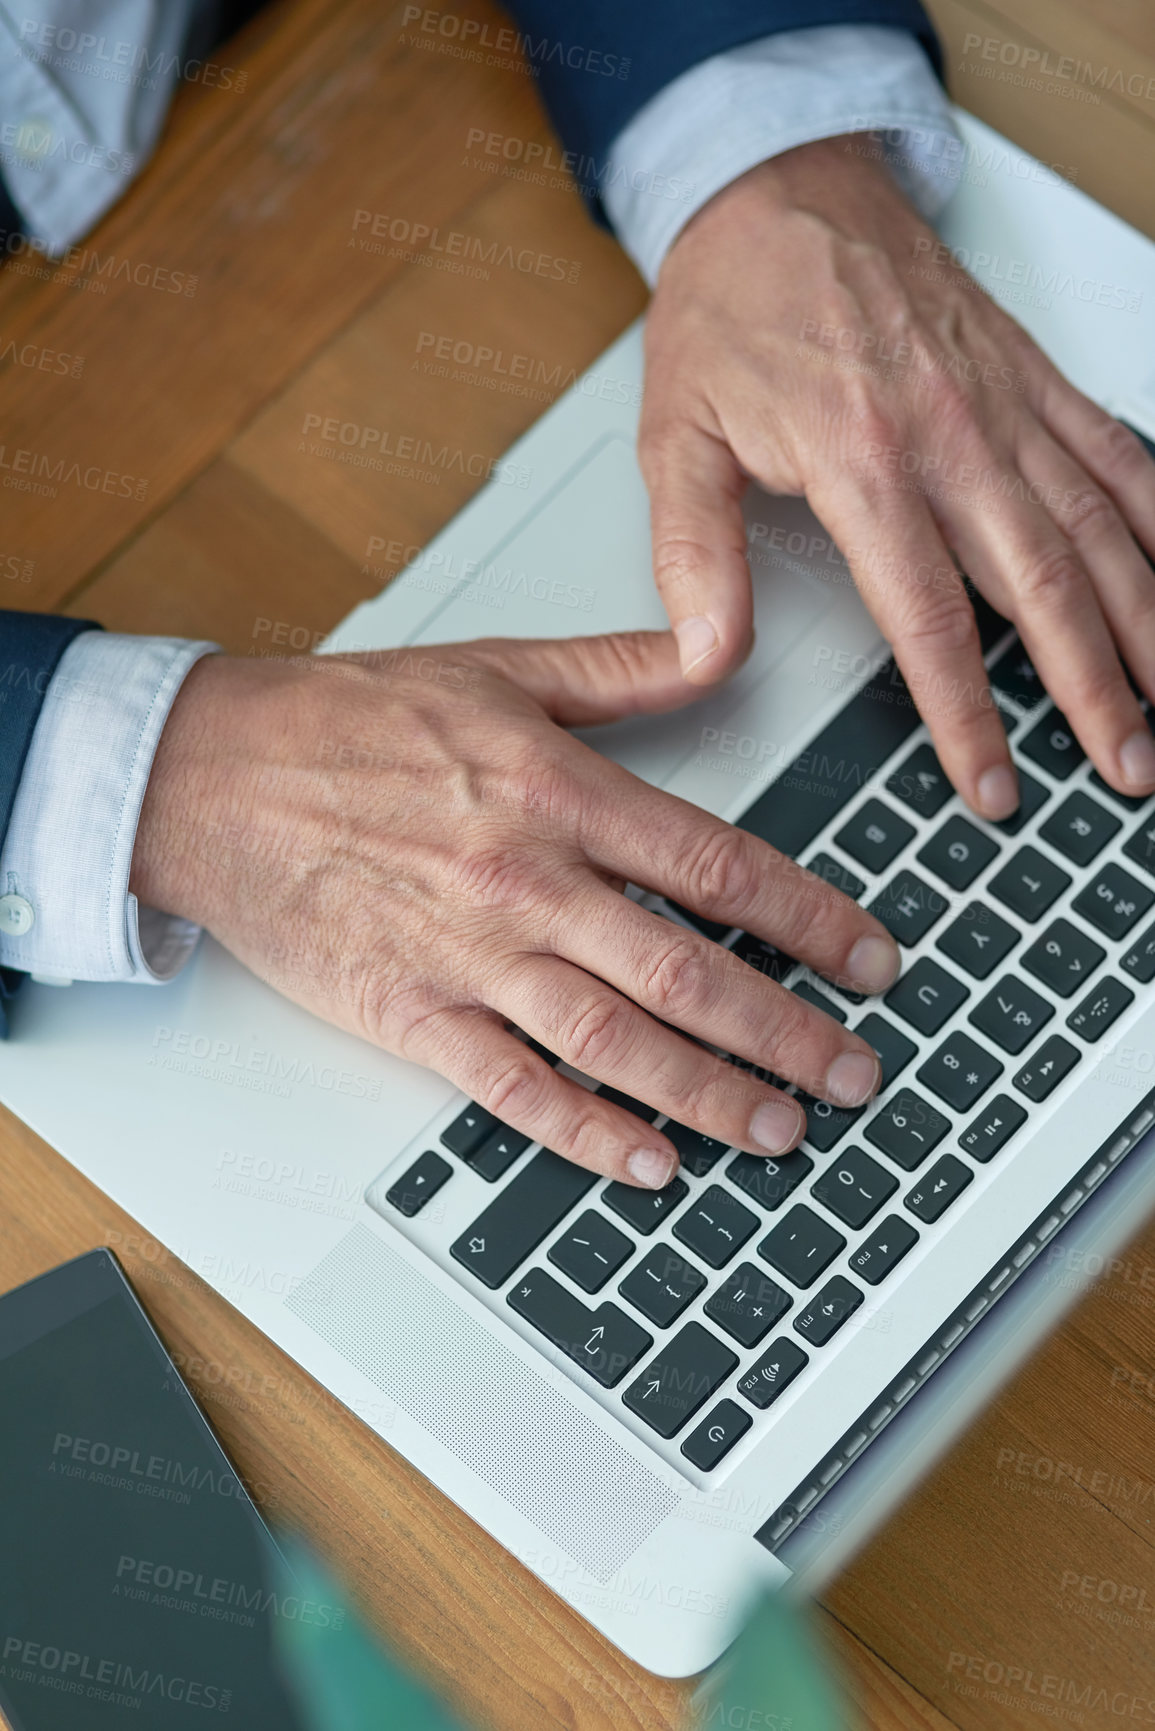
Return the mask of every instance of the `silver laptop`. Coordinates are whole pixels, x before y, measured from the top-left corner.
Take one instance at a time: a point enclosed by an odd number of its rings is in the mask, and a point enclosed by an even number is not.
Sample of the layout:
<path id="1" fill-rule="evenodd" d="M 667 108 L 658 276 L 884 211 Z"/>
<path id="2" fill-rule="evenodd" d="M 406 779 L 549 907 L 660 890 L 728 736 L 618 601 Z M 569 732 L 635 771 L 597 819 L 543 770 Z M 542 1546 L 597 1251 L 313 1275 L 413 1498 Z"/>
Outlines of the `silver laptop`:
<path id="1" fill-rule="evenodd" d="M 169 988 L 30 986 L 0 1065 L 1 1096 L 142 1223 L 144 1265 L 167 1244 L 628 1654 L 666 1676 L 698 1672 L 725 1649 L 748 1591 L 762 1581 L 810 1586 L 844 1561 L 1155 1202 L 1155 1096 L 1155 808 L 1120 798 L 1094 775 L 1010 632 L 983 614 L 988 666 L 1026 795 L 1014 821 L 990 826 L 960 806 L 839 554 L 802 503 L 750 493 L 746 508 L 759 646 L 728 687 L 685 711 L 589 734 L 598 747 L 654 782 L 774 842 L 881 914 L 904 946 L 904 975 L 883 1000 L 854 1000 L 741 931 L 709 934 L 869 1038 L 884 1057 L 885 1086 L 859 1113 L 809 1101 L 807 1139 L 783 1160 L 753 1159 L 672 1124 L 681 1173 L 658 1195 L 606 1182 L 522 1138 L 436 1078 L 322 1024 L 261 986 L 212 941 Z M 642 354 L 632 328 L 510 453 L 524 487 L 494 483 L 329 640 L 328 650 L 663 625 L 650 574 L 646 498 L 633 454 Z M 964 115 L 965 180 L 942 234 L 1080 386 L 1149 437 L 1155 434 L 1155 246 Z M 384 533 L 367 546 L 366 565 L 392 558 Z"/>

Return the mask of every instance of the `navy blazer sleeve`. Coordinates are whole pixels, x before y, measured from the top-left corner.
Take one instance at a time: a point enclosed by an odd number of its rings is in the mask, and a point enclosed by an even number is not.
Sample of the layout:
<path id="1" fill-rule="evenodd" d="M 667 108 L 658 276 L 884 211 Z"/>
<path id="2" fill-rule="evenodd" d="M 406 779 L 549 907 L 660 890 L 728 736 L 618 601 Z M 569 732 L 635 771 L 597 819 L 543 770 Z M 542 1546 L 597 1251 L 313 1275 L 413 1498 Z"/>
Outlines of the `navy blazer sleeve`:
<path id="1" fill-rule="evenodd" d="M 653 95 L 677 77 L 708 57 L 774 33 L 823 25 L 886 25 L 906 30 L 917 37 L 940 78 L 944 73 L 940 46 L 929 18 L 917 0 L 588 0 L 578 9 L 567 0 L 504 0 L 521 33 L 521 47 L 530 65 L 537 69 L 543 97 L 566 149 L 593 160 L 578 172 L 578 181 L 594 181 L 616 136 Z"/>

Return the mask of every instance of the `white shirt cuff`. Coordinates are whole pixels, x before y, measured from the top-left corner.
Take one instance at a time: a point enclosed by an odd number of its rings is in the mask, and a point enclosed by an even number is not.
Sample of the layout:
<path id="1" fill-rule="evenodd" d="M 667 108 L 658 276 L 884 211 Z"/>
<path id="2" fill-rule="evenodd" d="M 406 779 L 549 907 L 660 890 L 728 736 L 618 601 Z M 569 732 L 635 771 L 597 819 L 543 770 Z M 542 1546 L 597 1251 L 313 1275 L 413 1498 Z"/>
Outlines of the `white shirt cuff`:
<path id="1" fill-rule="evenodd" d="M 138 905 L 128 886 L 140 809 L 161 732 L 183 680 L 198 659 L 219 647 L 211 643 L 86 631 L 69 645 L 47 690 L 35 728 L 0 857 L 0 892 L 20 896 L 32 906 L 33 922 L 23 934 L 0 937 L 0 965 L 62 982 L 71 980 L 161 982 L 176 973 L 194 949 L 200 929 L 189 922 Z"/>
<path id="2" fill-rule="evenodd" d="M 880 133 L 882 152 L 907 195 L 926 218 L 934 217 L 953 191 L 961 175 L 964 145 L 954 126 L 947 98 L 916 38 L 900 28 L 875 25 L 836 25 L 781 32 L 707 59 L 672 81 L 645 104 L 613 142 L 601 189 L 604 205 L 621 243 L 652 287 L 670 245 L 693 215 L 721 189 L 759 163 L 803 144 L 848 133 Z"/>

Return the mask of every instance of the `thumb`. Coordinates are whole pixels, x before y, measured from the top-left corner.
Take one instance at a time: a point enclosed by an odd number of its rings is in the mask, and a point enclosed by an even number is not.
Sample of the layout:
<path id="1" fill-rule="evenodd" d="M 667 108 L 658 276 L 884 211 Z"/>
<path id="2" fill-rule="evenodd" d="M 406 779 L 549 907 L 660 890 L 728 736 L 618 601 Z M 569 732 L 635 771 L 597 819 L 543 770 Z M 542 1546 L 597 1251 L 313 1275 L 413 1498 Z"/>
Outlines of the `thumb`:
<path id="1" fill-rule="evenodd" d="M 658 432 L 643 428 L 638 452 L 650 497 L 654 577 L 677 640 L 683 672 L 695 685 L 711 685 L 732 673 L 749 652 L 752 639 L 752 596 L 741 502 L 747 479 L 725 440 L 682 418 Z"/>
<path id="2" fill-rule="evenodd" d="M 470 660 L 486 665 L 532 696 L 558 724 L 569 727 L 609 722 L 638 714 L 659 713 L 679 707 L 701 695 L 682 675 L 675 640 L 669 631 L 635 631 L 577 638 L 534 640 L 494 639 L 464 644 Z"/>

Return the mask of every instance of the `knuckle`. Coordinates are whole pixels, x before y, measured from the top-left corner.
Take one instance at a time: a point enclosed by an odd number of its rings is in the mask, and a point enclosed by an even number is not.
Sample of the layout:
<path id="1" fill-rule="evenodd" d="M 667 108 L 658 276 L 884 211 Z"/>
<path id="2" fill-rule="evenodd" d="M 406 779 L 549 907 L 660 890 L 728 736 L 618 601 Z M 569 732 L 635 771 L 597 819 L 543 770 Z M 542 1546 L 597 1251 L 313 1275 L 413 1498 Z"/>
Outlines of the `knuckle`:
<path id="1" fill-rule="evenodd" d="M 641 984 L 640 1000 L 648 1010 L 666 1019 L 677 1019 L 690 1010 L 707 1008 L 711 996 L 712 959 L 702 953 L 701 942 L 688 933 L 671 936 L 664 945 Z"/>
<path id="2" fill-rule="evenodd" d="M 477 1095 L 478 1104 L 501 1121 L 511 1123 L 532 1123 L 542 1112 L 552 1077 L 546 1066 L 531 1058 L 512 1056 L 506 1065 L 487 1076 Z"/>
<path id="3" fill-rule="evenodd" d="M 969 651 L 979 652 L 979 637 L 974 611 L 963 597 L 942 596 L 933 598 L 911 598 L 905 609 L 900 610 L 897 633 L 906 648 L 915 654 L 938 659 L 954 659 Z"/>
<path id="4" fill-rule="evenodd" d="M 537 873 L 527 859 L 506 842 L 479 848 L 454 860 L 452 871 L 452 887 L 458 898 L 471 907 L 491 912 L 524 913 L 541 899 L 542 889 Z"/>
<path id="5" fill-rule="evenodd" d="M 656 581 L 665 590 L 694 586 L 700 579 L 709 562 L 709 552 L 701 543 L 687 536 L 662 535 L 655 538 L 653 549 L 653 566 Z"/>
<path id="6" fill-rule="evenodd" d="M 632 1015 L 626 1001 L 607 989 L 587 1000 L 570 1021 L 562 1026 L 559 1036 L 559 1055 L 573 1067 L 588 1074 L 596 1074 L 608 1057 L 619 1061 L 628 1054 L 632 1032 Z"/>
<path id="7" fill-rule="evenodd" d="M 709 830 L 689 857 L 686 875 L 691 902 L 700 905 L 706 912 L 715 907 L 721 912 L 744 908 L 753 901 L 762 875 L 755 864 L 754 852 L 747 837 L 729 826 L 724 825 Z"/>
<path id="8" fill-rule="evenodd" d="M 1101 489 L 1092 486 L 1082 490 L 1065 514 L 1064 525 L 1066 532 L 1074 538 L 1092 540 L 1097 538 L 1105 531 L 1113 533 L 1122 527 L 1113 503 Z"/>
<path id="9" fill-rule="evenodd" d="M 1081 562 L 1073 549 L 1059 542 L 1044 548 L 1020 570 L 1016 590 L 1018 602 L 1023 607 L 1050 610 L 1066 610 L 1085 581 Z"/>
<path id="10" fill-rule="evenodd" d="M 1124 482 L 1143 474 L 1150 475 L 1151 461 L 1142 443 L 1130 429 L 1112 417 L 1105 416 L 1098 423 L 1092 435 L 1098 451 L 1100 465 L 1112 481 Z"/>

